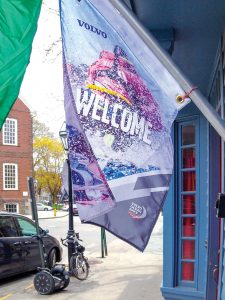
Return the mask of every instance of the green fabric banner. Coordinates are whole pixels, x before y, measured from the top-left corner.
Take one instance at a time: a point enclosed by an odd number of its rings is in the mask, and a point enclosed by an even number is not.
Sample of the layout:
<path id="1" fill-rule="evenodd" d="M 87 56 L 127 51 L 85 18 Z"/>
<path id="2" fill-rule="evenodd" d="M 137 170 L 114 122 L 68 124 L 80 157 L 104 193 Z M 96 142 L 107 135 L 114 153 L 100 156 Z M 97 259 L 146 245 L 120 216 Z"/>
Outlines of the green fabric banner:
<path id="1" fill-rule="evenodd" d="M 42 0 L 0 0 L 0 130 L 11 108 L 18 96 L 20 88 L 25 72 L 26 68 L 29 63 L 33 39 L 37 29 L 37 23 L 40 12 Z"/>

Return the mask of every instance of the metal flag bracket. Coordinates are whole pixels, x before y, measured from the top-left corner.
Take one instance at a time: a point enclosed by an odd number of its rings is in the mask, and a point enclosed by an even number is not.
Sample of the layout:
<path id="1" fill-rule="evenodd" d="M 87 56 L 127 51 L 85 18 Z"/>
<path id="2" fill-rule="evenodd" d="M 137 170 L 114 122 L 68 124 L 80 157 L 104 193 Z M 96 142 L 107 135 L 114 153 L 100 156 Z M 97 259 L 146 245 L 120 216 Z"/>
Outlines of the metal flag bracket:
<path id="1" fill-rule="evenodd" d="M 186 93 L 183 95 L 178 94 L 176 97 L 176 101 L 178 104 L 182 104 L 185 100 L 185 99 L 189 98 L 190 94 L 199 87 L 194 87 L 187 93 Z"/>

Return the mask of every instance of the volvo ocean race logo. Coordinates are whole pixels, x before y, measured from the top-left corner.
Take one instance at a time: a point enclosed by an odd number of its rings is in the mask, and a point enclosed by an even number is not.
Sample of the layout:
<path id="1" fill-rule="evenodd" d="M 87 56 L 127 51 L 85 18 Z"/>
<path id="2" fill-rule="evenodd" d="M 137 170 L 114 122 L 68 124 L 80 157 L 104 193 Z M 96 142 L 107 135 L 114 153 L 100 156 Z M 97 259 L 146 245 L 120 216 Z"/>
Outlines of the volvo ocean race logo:
<path id="1" fill-rule="evenodd" d="M 134 219 L 143 219 L 147 216 L 147 212 L 145 207 L 143 206 L 141 206 L 133 202 L 132 203 L 128 211 L 128 214 Z"/>

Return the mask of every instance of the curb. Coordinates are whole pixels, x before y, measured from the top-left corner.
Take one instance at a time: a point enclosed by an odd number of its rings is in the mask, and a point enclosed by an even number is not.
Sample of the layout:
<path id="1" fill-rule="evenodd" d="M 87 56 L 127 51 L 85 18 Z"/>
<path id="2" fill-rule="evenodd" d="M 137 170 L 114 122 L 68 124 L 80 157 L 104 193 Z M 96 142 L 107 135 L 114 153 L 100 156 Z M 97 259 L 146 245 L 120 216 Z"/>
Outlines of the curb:
<path id="1" fill-rule="evenodd" d="M 38 217 L 38 219 L 53 219 L 62 218 L 69 215 L 70 214 L 66 214 L 66 215 L 59 216 L 47 217 Z"/>
<path id="2" fill-rule="evenodd" d="M 38 215 L 38 219 L 54 219 L 61 218 L 65 217 L 69 215 L 69 213 L 64 215 L 59 216 L 55 216 L 45 217 L 39 217 Z M 27 217 L 31 219 L 32 219 L 32 215 L 24 215 Z M 1 297 L 0 299 L 1 300 Z"/>

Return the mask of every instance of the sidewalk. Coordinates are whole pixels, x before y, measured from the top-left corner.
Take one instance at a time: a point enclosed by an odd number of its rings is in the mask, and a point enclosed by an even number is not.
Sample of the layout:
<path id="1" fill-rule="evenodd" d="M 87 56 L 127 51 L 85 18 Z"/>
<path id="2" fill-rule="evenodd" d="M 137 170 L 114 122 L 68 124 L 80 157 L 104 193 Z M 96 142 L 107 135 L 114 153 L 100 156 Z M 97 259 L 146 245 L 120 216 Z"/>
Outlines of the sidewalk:
<path id="1" fill-rule="evenodd" d="M 58 211 L 56 212 L 56 216 L 54 216 L 54 210 L 50 210 L 52 211 L 38 211 L 38 215 L 39 219 L 43 219 L 56 218 L 64 217 L 68 215 L 68 212 L 66 211 Z M 30 215 L 26 215 L 27 217 L 32 218 L 32 216 Z"/>
<path id="2" fill-rule="evenodd" d="M 88 254 L 90 266 L 90 273 L 86 281 L 80 281 L 73 277 L 71 277 L 71 282 L 67 289 L 61 292 L 48 296 L 48 298 L 62 300 L 70 298 L 78 300 L 85 300 L 89 299 L 94 300 L 161 300 L 163 299 L 160 292 L 160 287 L 162 279 L 162 254 L 154 254 L 149 246 L 143 254 L 121 240 L 117 239 L 108 244 L 109 254 L 106 258 L 99 258 L 99 252 Z M 39 299 L 45 296 L 38 295 L 34 288 L 25 290 L 24 293 L 15 299 Z M 39 212 L 39 218 L 54 218 L 54 211 L 44 212 Z M 56 217 L 62 217 L 67 215 L 67 212 L 58 211 Z M 67 258 L 65 255 L 62 262 L 67 263 Z M 155 231 L 159 230 L 156 225 Z"/>
<path id="3" fill-rule="evenodd" d="M 3 296 L 1 299 L 16 300 L 37 300 L 35 299 L 65 300 L 71 299 L 82 300 L 163 300 L 160 293 L 160 287 L 162 275 L 161 270 L 162 264 L 161 255 L 155 255 L 147 252 L 142 254 L 119 240 L 117 240 L 110 245 L 110 252 L 108 258 L 99 258 L 99 252 L 89 256 L 90 269 L 90 273 L 86 281 L 80 281 L 72 276 L 69 286 L 64 290 L 47 296 L 39 295 L 34 288 L 33 283 L 34 275 L 25 276 L 21 276 L 21 280 L 19 280 L 17 285 L 15 281 L 13 287 L 10 281 L 0 288 Z"/>
<path id="4" fill-rule="evenodd" d="M 104 258 L 100 258 L 99 253 L 93 253 L 89 256 L 90 270 L 88 278 L 84 281 L 80 281 L 73 277 L 72 276 L 69 286 L 64 290 L 47 296 L 48 299 L 65 300 L 71 299 L 82 300 L 159 300 L 163 300 L 163 299 L 160 293 L 160 288 L 162 277 L 162 256 L 147 252 L 142 254 L 120 240 L 117 240 L 110 244 L 110 252 L 108 257 Z M 10 300 L 34 300 L 46 297 L 38 294 L 34 288 L 31 280 L 31 283 L 28 287 L 18 294 L 10 298 Z"/>
<path id="5" fill-rule="evenodd" d="M 162 255 L 153 254 L 149 252 L 141 253 L 130 246 L 119 240 L 115 240 L 110 245 L 110 252 L 108 257 L 103 259 L 99 258 L 95 259 L 93 255 L 90 258 L 90 264 L 91 266 L 89 279 L 84 284 L 82 283 L 77 286 L 77 282 L 72 280 L 70 287 L 68 287 L 68 293 L 70 289 L 74 289 L 78 291 L 77 299 L 82 300 L 87 300 L 90 296 L 92 300 L 139 300 L 144 299 L 155 300 L 159 300 L 163 299 L 160 293 L 160 287 L 162 279 Z"/>

